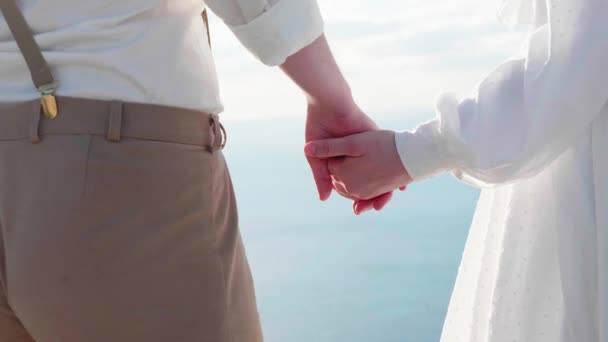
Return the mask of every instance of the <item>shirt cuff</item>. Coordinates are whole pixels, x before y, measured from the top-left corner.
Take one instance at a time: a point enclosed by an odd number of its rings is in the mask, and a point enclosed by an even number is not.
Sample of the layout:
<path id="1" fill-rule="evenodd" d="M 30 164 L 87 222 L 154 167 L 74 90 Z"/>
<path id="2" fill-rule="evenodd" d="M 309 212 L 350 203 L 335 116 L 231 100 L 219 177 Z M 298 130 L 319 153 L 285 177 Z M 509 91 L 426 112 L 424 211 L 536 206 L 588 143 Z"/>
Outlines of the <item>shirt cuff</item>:
<path id="1" fill-rule="evenodd" d="M 323 34 L 323 20 L 316 0 L 281 0 L 252 21 L 244 25 L 230 26 L 231 29 L 243 45 L 265 64 L 272 66 L 280 65 L 290 56 L 313 42 Z"/>
<path id="2" fill-rule="evenodd" d="M 446 148 L 440 133 L 440 120 L 434 120 L 420 126 L 413 132 L 400 132 L 395 135 L 395 141 L 399 155 L 404 166 L 414 181 L 421 181 L 443 172 L 450 171 L 455 167 L 454 159 Z"/>

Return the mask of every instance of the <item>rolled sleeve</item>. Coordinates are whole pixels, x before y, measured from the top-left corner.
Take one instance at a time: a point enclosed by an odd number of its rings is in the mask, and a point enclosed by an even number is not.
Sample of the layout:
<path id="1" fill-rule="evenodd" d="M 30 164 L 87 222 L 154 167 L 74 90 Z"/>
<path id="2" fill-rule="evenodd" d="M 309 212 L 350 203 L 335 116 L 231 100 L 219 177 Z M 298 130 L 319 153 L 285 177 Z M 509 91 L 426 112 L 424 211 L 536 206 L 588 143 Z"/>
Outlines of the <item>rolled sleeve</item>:
<path id="1" fill-rule="evenodd" d="M 313 0 L 281 0 L 257 17 L 245 24 L 239 25 L 228 25 L 244 46 L 265 64 L 272 66 L 280 65 L 291 55 L 313 42 L 323 34 L 323 22 L 317 2 Z"/>

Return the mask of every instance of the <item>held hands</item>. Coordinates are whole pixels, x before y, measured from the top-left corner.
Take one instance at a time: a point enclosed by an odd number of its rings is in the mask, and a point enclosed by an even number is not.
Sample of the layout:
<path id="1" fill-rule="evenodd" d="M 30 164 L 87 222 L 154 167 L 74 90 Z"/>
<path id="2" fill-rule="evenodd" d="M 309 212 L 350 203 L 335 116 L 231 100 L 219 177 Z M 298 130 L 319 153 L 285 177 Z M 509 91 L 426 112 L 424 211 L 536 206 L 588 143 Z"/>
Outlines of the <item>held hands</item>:
<path id="1" fill-rule="evenodd" d="M 337 138 L 377 129 L 376 125 L 360 110 L 353 100 L 350 88 L 340 71 L 334 59 L 324 35 L 292 55 L 281 65 L 281 69 L 302 89 L 307 99 L 306 142 L 331 138 Z M 308 160 L 319 192 L 320 200 L 327 200 L 334 188 L 328 167 L 330 161 L 326 158 L 315 158 L 309 157 Z M 392 196 L 392 189 L 385 193 L 377 192 L 378 196 L 374 198 L 369 197 L 359 200 L 355 198 L 355 211 L 360 212 L 373 207 L 378 210 L 385 206 L 390 200 Z"/>
<path id="2" fill-rule="evenodd" d="M 398 188 L 404 189 L 412 180 L 407 171 L 404 167 L 396 149 L 393 131 L 381 130 L 377 131 L 370 131 L 341 138 L 312 141 L 305 146 L 305 152 L 308 158 L 314 158 L 327 163 L 333 186 L 341 195 L 356 201 L 354 208 L 356 215 L 371 208 L 380 209 L 372 202 L 366 201 L 391 192 Z"/>
<path id="3" fill-rule="evenodd" d="M 344 101 L 338 101 L 331 104 L 326 102 L 322 104 L 313 101 L 309 101 L 305 135 L 307 142 L 325 139 L 348 136 L 354 134 L 378 129 L 376 124 L 358 108 L 351 98 L 347 96 Z M 321 201 L 328 199 L 332 191 L 336 190 L 342 194 L 340 189 L 332 179 L 329 167 L 332 160 L 326 157 L 320 158 L 311 155 L 306 155 L 313 174 Z M 373 208 L 380 210 L 391 200 L 393 188 L 385 192 L 379 192 L 374 196 L 363 199 L 351 197 L 354 201 L 354 209 L 357 214 L 366 210 Z M 340 97 L 333 97 L 334 101 Z"/>

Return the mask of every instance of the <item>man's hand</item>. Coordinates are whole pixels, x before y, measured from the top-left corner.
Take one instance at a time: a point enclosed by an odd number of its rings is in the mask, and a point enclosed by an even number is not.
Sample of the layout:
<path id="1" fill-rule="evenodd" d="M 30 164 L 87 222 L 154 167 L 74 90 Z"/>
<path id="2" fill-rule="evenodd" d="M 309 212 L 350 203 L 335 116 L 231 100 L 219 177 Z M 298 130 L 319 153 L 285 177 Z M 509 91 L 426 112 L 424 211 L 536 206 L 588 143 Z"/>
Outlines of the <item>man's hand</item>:
<path id="1" fill-rule="evenodd" d="M 313 141 L 306 145 L 305 152 L 309 158 L 325 160 L 333 180 L 334 187 L 342 195 L 357 201 L 372 199 L 408 185 L 412 180 L 402 163 L 396 148 L 394 138 L 394 131 L 371 131 L 342 138 Z"/>
<path id="2" fill-rule="evenodd" d="M 376 125 L 357 107 L 352 98 L 351 90 L 337 66 L 325 37 L 321 36 L 311 44 L 290 56 L 281 66 L 282 70 L 303 90 L 307 98 L 308 108 L 306 131 L 306 141 L 321 139 L 340 137 L 356 133 L 377 129 Z M 326 200 L 332 192 L 332 184 L 327 167 L 327 161 L 317 160 L 308 158 L 321 200 Z M 374 207 L 379 211 L 391 199 L 391 192 L 381 196 L 377 199 L 355 203 L 355 212 Z"/>
<path id="3" fill-rule="evenodd" d="M 308 104 L 305 137 L 306 142 L 342 137 L 377 129 L 376 124 L 353 104 L 350 108 L 344 108 L 342 113 L 333 108 L 328 108 L 321 105 L 313 104 Z M 321 200 L 326 200 L 330 195 L 333 189 L 332 182 L 328 169 L 328 160 L 315 158 L 311 157 L 307 157 L 309 163 L 312 170 L 319 194 Z"/>

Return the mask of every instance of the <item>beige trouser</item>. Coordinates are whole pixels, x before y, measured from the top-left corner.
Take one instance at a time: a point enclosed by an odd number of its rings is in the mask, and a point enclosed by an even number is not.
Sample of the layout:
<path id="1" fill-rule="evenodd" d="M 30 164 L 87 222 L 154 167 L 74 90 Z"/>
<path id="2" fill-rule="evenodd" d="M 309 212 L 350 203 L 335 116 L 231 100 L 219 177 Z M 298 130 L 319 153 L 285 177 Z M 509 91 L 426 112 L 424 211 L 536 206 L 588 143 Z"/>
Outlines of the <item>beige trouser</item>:
<path id="1" fill-rule="evenodd" d="M 257 342 L 262 340 L 252 280 L 239 232 L 235 199 L 228 171 L 218 141 L 222 140 L 217 117 L 175 108 L 67 98 L 58 98 L 59 116 L 53 120 L 41 116 L 39 101 L 0 106 L 0 342 L 109 342 L 162 341 Z"/>

